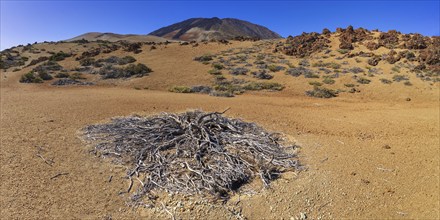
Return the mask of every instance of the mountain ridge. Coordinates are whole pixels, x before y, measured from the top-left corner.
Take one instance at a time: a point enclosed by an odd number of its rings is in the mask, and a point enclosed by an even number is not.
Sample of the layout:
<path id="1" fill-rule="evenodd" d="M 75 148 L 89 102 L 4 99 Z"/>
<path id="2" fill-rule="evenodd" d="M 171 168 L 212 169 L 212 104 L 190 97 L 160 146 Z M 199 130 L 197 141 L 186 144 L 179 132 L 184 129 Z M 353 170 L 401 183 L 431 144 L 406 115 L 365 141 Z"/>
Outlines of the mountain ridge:
<path id="1" fill-rule="evenodd" d="M 149 35 L 157 36 L 175 40 L 195 41 L 210 40 L 228 40 L 241 37 L 260 39 L 273 39 L 282 38 L 280 35 L 266 27 L 243 20 L 232 18 L 225 18 L 221 19 L 217 17 L 211 18 L 190 18 L 186 20 L 166 26 L 149 33 Z"/>

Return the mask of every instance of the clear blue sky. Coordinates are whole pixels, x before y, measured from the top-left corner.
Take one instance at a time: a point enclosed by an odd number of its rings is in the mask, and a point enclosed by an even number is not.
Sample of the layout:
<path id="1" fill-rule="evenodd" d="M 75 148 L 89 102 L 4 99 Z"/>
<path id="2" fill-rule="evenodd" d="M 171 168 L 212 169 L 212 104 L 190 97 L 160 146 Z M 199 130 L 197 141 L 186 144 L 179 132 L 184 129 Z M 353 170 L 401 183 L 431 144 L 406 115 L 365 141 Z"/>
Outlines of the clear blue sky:
<path id="1" fill-rule="evenodd" d="M 440 34 L 439 22 L 440 6 L 439 0 L 429 1 L 62 1 L 35 1 L 1 0 L 1 50 L 20 44 L 46 41 L 56 41 L 70 38 L 88 32 L 104 32 L 146 34 L 161 27 L 193 17 L 217 17 L 224 18 L 228 17 L 241 19 L 265 26 L 285 37 L 311 31 L 319 32 L 326 27 L 333 31 L 337 27 L 345 27 L 349 25 L 371 29 L 377 28 L 384 31 L 395 29 L 404 33 L 416 32 L 431 36 Z"/>

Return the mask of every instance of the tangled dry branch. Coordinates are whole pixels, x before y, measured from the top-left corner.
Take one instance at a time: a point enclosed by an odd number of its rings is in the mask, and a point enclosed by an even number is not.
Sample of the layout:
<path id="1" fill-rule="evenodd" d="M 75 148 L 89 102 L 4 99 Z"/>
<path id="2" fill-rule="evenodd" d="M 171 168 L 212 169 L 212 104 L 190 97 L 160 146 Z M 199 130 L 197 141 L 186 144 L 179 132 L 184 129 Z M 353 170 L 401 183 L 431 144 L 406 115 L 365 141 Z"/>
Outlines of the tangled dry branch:
<path id="1" fill-rule="evenodd" d="M 226 199 L 234 191 L 244 184 L 249 182 L 256 177 L 261 179 L 264 185 L 268 186 L 271 181 L 284 171 L 296 168 L 298 164 L 295 154 L 285 152 L 295 149 L 295 145 L 291 146 L 282 146 L 284 140 L 280 134 L 268 132 L 254 123 L 248 123 L 238 119 L 233 119 L 225 117 L 219 112 L 206 113 L 201 111 L 191 111 L 180 114 L 173 114 L 163 113 L 157 116 L 147 117 L 134 116 L 122 118 L 115 118 L 109 123 L 89 126 L 85 128 L 85 139 L 95 146 L 96 150 L 104 155 L 112 156 L 127 164 L 131 167 L 128 173 L 130 180 L 136 178 L 142 185 L 132 199 L 138 200 L 156 190 L 163 190 L 167 192 L 204 195 L 211 194 L 218 198 Z M 130 184 L 130 190 L 134 184 Z"/>

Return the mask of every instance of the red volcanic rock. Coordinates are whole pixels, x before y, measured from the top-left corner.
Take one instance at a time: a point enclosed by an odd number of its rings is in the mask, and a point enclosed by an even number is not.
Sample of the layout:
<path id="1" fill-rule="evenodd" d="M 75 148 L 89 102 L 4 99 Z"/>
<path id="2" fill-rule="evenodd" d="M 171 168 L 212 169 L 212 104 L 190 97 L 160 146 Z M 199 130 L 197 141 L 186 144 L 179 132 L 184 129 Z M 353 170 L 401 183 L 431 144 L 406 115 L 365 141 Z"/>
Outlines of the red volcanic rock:
<path id="1" fill-rule="evenodd" d="M 295 37 L 289 36 L 286 40 L 285 44 L 276 48 L 278 51 L 282 51 L 284 54 L 299 57 L 304 57 L 328 47 L 328 43 L 330 43 L 330 41 L 321 35 L 315 32 L 311 33 L 304 33 L 300 35 Z"/>
<path id="2" fill-rule="evenodd" d="M 379 40 L 378 41 L 379 45 L 385 47 L 389 49 L 393 49 L 394 48 L 398 45 L 400 32 L 398 32 L 394 30 L 391 30 L 385 33 L 381 33 L 379 36 Z"/>

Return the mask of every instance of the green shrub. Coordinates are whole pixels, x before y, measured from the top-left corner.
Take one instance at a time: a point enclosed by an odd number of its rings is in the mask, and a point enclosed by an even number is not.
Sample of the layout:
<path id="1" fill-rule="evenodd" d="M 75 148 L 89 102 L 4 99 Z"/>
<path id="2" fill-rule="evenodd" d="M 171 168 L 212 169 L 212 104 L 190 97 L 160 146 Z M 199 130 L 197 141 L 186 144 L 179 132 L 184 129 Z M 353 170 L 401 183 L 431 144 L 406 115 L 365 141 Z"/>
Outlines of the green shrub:
<path id="1" fill-rule="evenodd" d="M 335 79 L 334 81 L 333 79 L 329 77 L 325 77 L 323 81 L 322 82 L 326 84 L 334 84 L 335 83 Z"/>
<path id="2" fill-rule="evenodd" d="M 219 81 L 227 79 L 226 78 L 226 77 L 222 75 L 216 75 L 215 78 L 215 80 Z"/>
<path id="3" fill-rule="evenodd" d="M 191 93 L 191 88 L 186 86 L 174 86 L 169 89 L 170 92 L 179 93 Z"/>
<path id="4" fill-rule="evenodd" d="M 305 78 L 319 78 L 319 75 L 316 74 L 312 72 L 305 72 L 304 75 Z"/>
<path id="5" fill-rule="evenodd" d="M 118 64 L 120 65 L 124 65 L 130 63 L 136 62 L 136 59 L 134 57 L 130 56 L 126 56 L 124 57 L 119 60 L 118 59 Z"/>
<path id="6" fill-rule="evenodd" d="M 208 71 L 209 74 L 214 75 L 220 75 L 223 73 L 218 69 L 212 69 Z"/>
<path id="7" fill-rule="evenodd" d="M 28 72 L 30 73 L 27 73 L 21 76 L 20 80 L 18 81 L 21 83 L 42 83 L 43 81 L 43 79 L 42 79 L 33 72 Z"/>
<path id="8" fill-rule="evenodd" d="M 329 98 L 336 97 L 338 93 L 339 92 L 330 89 L 318 87 L 316 85 L 313 90 L 309 90 L 304 93 L 308 96 L 319 98 Z"/>
<path id="9" fill-rule="evenodd" d="M 252 91 L 259 90 L 269 90 L 280 91 L 285 88 L 284 87 L 284 86 L 278 83 L 272 82 L 250 82 L 243 87 L 243 89 L 248 90 L 254 90 Z"/>
<path id="10" fill-rule="evenodd" d="M 344 86 L 348 87 L 352 88 L 350 87 L 355 87 L 355 84 L 344 84 Z"/>
<path id="11" fill-rule="evenodd" d="M 329 68 L 338 69 L 341 67 L 341 64 L 333 62 L 329 63 L 328 66 Z"/>
<path id="12" fill-rule="evenodd" d="M 95 59 L 93 58 L 85 58 L 79 61 L 79 62 L 81 66 L 87 66 L 94 65 L 95 63 Z"/>
<path id="13" fill-rule="evenodd" d="M 412 86 L 412 83 L 410 81 L 406 81 L 405 80 L 404 85 L 408 86 Z"/>
<path id="14" fill-rule="evenodd" d="M 345 54 L 349 52 L 351 50 L 345 49 L 338 49 L 337 51 L 342 54 Z"/>
<path id="15" fill-rule="evenodd" d="M 400 73 L 400 68 L 396 66 L 394 66 L 390 69 L 394 72 Z"/>
<path id="16" fill-rule="evenodd" d="M 322 83 L 315 81 L 311 81 L 310 80 L 309 85 L 317 86 L 321 86 L 322 84 Z"/>
<path id="17" fill-rule="evenodd" d="M 48 73 L 43 71 L 44 72 L 39 72 L 38 75 L 42 80 L 50 80 L 54 78 Z"/>
<path id="18" fill-rule="evenodd" d="M 49 60 L 52 61 L 61 61 L 65 59 L 66 58 L 71 56 L 71 54 L 69 54 L 65 53 L 61 51 L 57 53 L 56 53 L 49 57 Z"/>
<path id="19" fill-rule="evenodd" d="M 357 82 L 361 84 L 368 84 L 372 81 L 371 80 L 361 77 L 357 79 Z"/>
<path id="20" fill-rule="evenodd" d="M 224 68 L 224 66 L 222 64 L 218 63 L 213 63 L 212 66 L 214 69 L 220 70 Z"/>
<path id="21" fill-rule="evenodd" d="M 277 72 L 284 69 L 284 67 L 273 64 L 272 64 L 268 66 L 268 69 L 272 72 Z"/>
<path id="22" fill-rule="evenodd" d="M 230 91 L 222 91 L 214 90 L 209 93 L 210 96 L 223 97 L 234 97 L 234 93 Z"/>
<path id="23" fill-rule="evenodd" d="M 385 84 L 391 84 L 392 82 L 393 81 L 383 78 L 381 78 L 380 81 Z"/>
<path id="24" fill-rule="evenodd" d="M 400 82 L 401 81 L 405 81 L 409 80 L 406 76 L 402 75 L 394 75 L 393 77 L 393 81 Z"/>
<path id="25" fill-rule="evenodd" d="M 69 78 L 70 76 L 68 73 L 64 72 L 60 72 L 56 74 L 55 77 L 56 78 Z"/>
<path id="26" fill-rule="evenodd" d="M 195 61 L 204 62 L 205 62 L 213 60 L 213 56 L 208 54 L 207 54 L 197 57 L 194 58 Z"/>
<path id="27" fill-rule="evenodd" d="M 81 79 L 85 79 L 82 75 L 82 73 L 77 72 L 72 74 L 69 76 L 69 78 L 74 80 Z"/>

